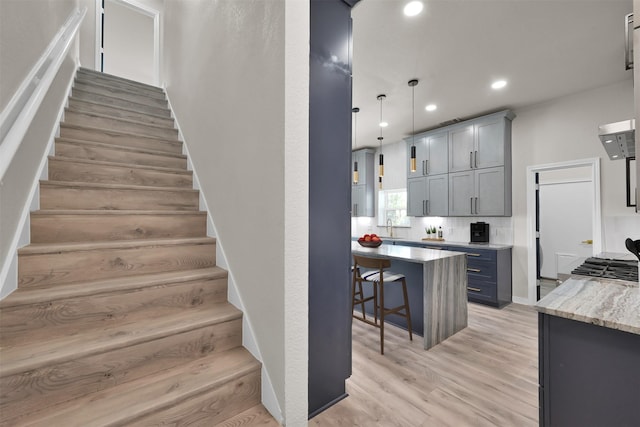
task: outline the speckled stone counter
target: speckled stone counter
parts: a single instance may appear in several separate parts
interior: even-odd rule
[[[383,245],[377,248],[366,248],[361,246],[356,242],[352,242],[352,253],[365,256],[388,258],[392,260],[391,271],[406,274],[412,318],[416,315],[423,321],[422,329],[424,340],[424,348],[429,349],[466,327],[468,319],[467,306],[467,276],[466,271],[467,261],[464,253],[450,251],[426,249],[414,247],[387,245]],[[390,306],[400,305],[389,301]],[[387,301],[387,291],[385,286],[385,301]]]
[[[536,305],[536,309],[542,313],[574,320],[640,335],[640,289],[637,282],[614,281],[576,276],[573,276],[539,301]]]

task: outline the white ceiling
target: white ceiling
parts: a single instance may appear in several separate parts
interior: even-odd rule
[[[361,108],[357,118],[357,147],[378,145],[380,107],[377,94],[387,94],[383,104],[383,119],[390,123],[383,131],[384,143],[394,143],[412,134],[411,89],[406,82],[415,77],[419,82],[415,89],[415,132],[436,127],[443,122],[458,118],[469,118],[506,108],[514,109],[547,101],[551,99],[632,78],[632,72],[624,69],[624,16],[632,11],[632,0],[423,0],[425,7],[420,15],[410,18],[403,15],[404,0],[362,0],[353,8],[353,106]],[[509,85],[498,92],[490,88],[491,81],[499,78],[507,79]],[[435,112],[426,112],[425,107],[429,102],[439,105]]]

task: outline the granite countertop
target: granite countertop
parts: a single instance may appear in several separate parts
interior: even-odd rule
[[[497,250],[502,249],[509,249],[513,247],[512,245],[486,243],[476,243],[462,242],[448,241],[418,240],[405,238],[385,237],[379,236],[383,241],[387,241],[396,242],[401,245],[403,241],[404,242],[426,244],[434,246],[440,245],[441,246],[456,246],[473,248],[484,249],[493,249]],[[356,240],[359,238],[352,236],[352,240]]]
[[[640,335],[640,289],[638,283],[618,280],[609,280],[576,276],[571,276],[570,278],[538,302],[535,307],[540,312],[547,314],[583,322],[632,333]]]
[[[381,257],[419,263],[423,263],[445,258],[457,256],[466,256],[461,252],[457,252],[442,250],[435,250],[408,246],[386,245],[382,245],[376,248],[370,248],[364,247],[356,242],[351,242],[351,248],[352,252],[361,255],[365,255]]]

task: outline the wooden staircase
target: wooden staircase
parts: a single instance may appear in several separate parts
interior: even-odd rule
[[[40,210],[31,214],[31,244],[18,251],[19,288],[0,303],[0,426],[39,426],[56,427],[189,425],[198,426],[279,426],[261,404],[261,365],[242,346],[242,313],[227,302],[227,272],[216,266],[215,239],[206,237],[206,212],[200,212],[198,191],[192,189],[192,178],[162,89],[95,72],[80,68],[55,146],[56,155],[48,159],[49,180],[40,182]]]

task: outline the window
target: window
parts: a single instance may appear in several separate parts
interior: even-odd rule
[[[378,194],[378,226],[387,226],[387,219],[391,219],[393,226],[408,227],[410,226],[410,221],[408,216],[407,218],[407,193],[406,189],[395,189],[393,190],[381,190]]]

